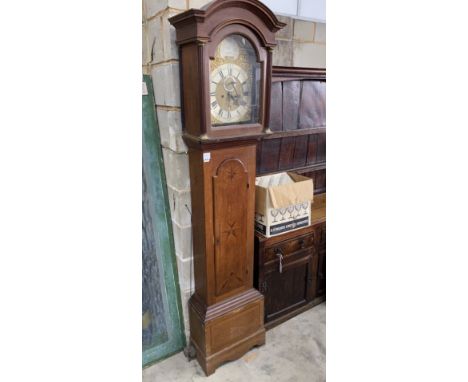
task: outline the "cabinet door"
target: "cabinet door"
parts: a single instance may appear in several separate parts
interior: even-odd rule
[[[292,311],[308,302],[312,296],[311,284],[312,266],[311,256],[309,255],[302,260],[294,262],[294,264],[283,266],[280,273],[279,263],[275,261],[275,268],[269,270],[265,275],[265,281],[260,287],[265,296],[265,321],[268,322]]]
[[[205,213],[211,218],[212,225],[213,245],[212,252],[206,252],[213,280],[213,302],[219,302],[251,288],[253,284],[253,251],[255,192],[255,145],[217,149],[210,152],[210,162],[205,162],[205,170],[211,187],[207,187],[206,193],[210,206]]]
[[[247,232],[248,220],[246,208],[239,208],[248,202],[249,175],[244,164],[240,159],[225,159],[218,167],[213,177],[214,228],[215,244],[215,296],[222,296],[243,287],[247,280],[248,251]]]

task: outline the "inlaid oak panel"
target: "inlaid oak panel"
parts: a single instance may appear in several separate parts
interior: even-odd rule
[[[247,210],[243,207],[248,195],[248,174],[240,159],[228,159],[220,164],[213,178],[214,202],[215,259],[215,295],[220,296],[245,285],[247,261],[246,257],[247,251]]]

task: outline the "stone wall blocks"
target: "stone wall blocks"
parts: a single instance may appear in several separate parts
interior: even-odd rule
[[[187,226],[191,225],[191,194],[189,190],[180,191],[169,186],[168,189],[168,195],[171,212],[172,219],[180,226]]]
[[[314,41],[318,43],[326,43],[326,24],[324,23],[316,23],[316,29],[315,34]]]
[[[179,51],[178,47],[176,43],[176,32],[175,28],[169,23],[168,19],[172,17],[181,12],[181,11],[170,9],[164,17],[163,31],[164,33],[164,54],[165,60],[174,59],[179,59]]]
[[[168,8],[175,8],[179,10],[186,10],[187,6],[186,0],[143,0],[143,5],[146,15],[146,19],[149,19],[160,13]]]
[[[173,233],[174,237],[175,251],[181,258],[185,260],[191,258],[193,253],[192,248],[192,226],[180,226],[176,221],[172,220]]]
[[[180,91],[179,68],[179,64],[177,63],[171,63],[154,66],[151,71],[155,95],[156,103],[158,105],[180,107]]]
[[[186,153],[188,152],[188,148],[185,143],[183,139],[183,134],[181,133],[174,133],[174,135],[172,138],[171,142],[173,142],[174,151],[175,151],[178,153]]]
[[[284,39],[291,40],[293,35],[293,24],[294,20],[290,17],[284,16],[277,16],[278,20],[287,24],[286,26],[276,33],[276,38],[280,39]]]
[[[168,4],[168,0],[143,0],[145,10],[147,19],[151,18],[159,12],[167,8]]]
[[[151,63],[155,63],[164,61],[164,40],[162,23],[163,21],[162,17],[159,16],[148,21],[147,24],[147,30],[148,34],[147,36],[149,51],[149,59]]]
[[[190,334],[189,315],[188,302],[191,296],[191,292],[186,290],[181,290],[181,301],[184,320],[184,324],[186,339],[187,337],[187,343],[189,342]]]
[[[155,17],[148,21],[149,28],[148,29],[148,39],[152,54],[151,55],[151,63],[156,64],[178,59],[178,48],[176,44],[176,35],[175,28],[169,23],[168,19],[173,16],[181,12],[181,11],[167,8],[164,12],[160,13]]]
[[[142,64],[143,66],[148,64],[150,62],[149,55],[149,51],[147,39],[148,35],[147,34],[147,26],[148,25],[144,24],[142,26]]]
[[[186,291],[194,290],[194,282],[193,263],[192,259],[183,259],[176,255],[179,279],[179,283],[181,291],[188,292]]]
[[[189,166],[187,154],[179,154],[169,149],[163,147],[163,153],[165,169],[167,184],[172,187],[181,190],[189,190],[190,188]]]
[[[182,135],[181,112],[178,110],[168,110],[157,106],[157,115],[161,138],[161,143],[163,147],[168,148],[177,153],[186,153],[188,149],[183,140]]]
[[[324,68],[326,67],[326,45],[324,44],[306,43],[294,42],[293,66],[301,67]]]
[[[168,6],[172,8],[177,8],[175,9],[183,10],[187,9],[187,4],[186,0],[168,0]]]
[[[315,23],[310,21],[298,20],[296,19],[294,22],[294,40],[297,40],[305,42],[312,42],[314,41],[314,37],[316,25]]]
[[[205,5],[211,1],[212,0],[189,0],[189,8],[198,9],[202,8]]]
[[[277,40],[277,45],[273,51],[273,65],[278,66],[292,66],[293,54],[293,45],[291,41],[287,41]]]

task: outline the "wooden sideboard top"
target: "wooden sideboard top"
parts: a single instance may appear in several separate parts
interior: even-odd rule
[[[326,221],[326,193],[321,193],[323,194],[318,194],[314,196],[314,200],[312,206],[312,215],[311,224],[314,225]]]

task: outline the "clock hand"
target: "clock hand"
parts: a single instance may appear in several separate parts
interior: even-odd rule
[[[227,93],[228,103],[229,104],[230,104],[230,100],[234,99],[233,98],[232,94],[230,94],[232,93],[228,91]]]
[[[225,89],[227,93],[228,99],[228,105],[230,106],[232,101],[236,106],[246,105],[246,103],[243,99],[241,94],[237,91],[235,84],[235,81],[231,81],[233,82],[225,83]]]
[[[228,106],[230,107],[232,102],[234,102],[235,104],[236,98],[230,93],[232,92],[229,92],[227,93],[228,97]],[[238,104],[237,102],[237,106],[239,106]]]
[[[234,97],[231,93],[229,93],[228,92],[229,96],[236,106],[237,106],[241,105],[239,103],[239,95],[235,96]]]
[[[239,106],[242,105],[246,105],[246,103],[243,98],[237,91],[238,90],[235,90],[236,94],[235,100],[237,101],[237,105]]]
[[[233,90],[235,91],[237,98],[239,96],[234,83],[233,84]]]

